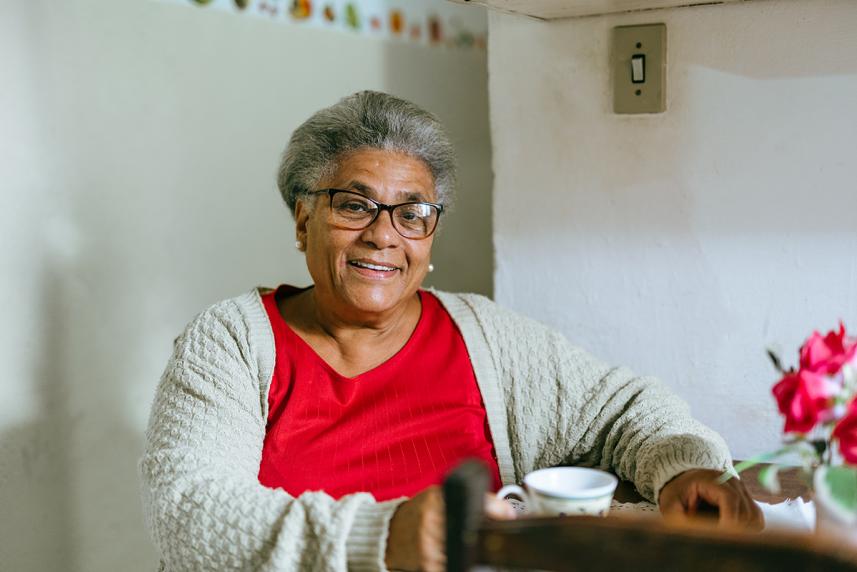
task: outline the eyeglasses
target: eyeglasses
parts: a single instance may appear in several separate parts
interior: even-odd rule
[[[431,235],[436,229],[444,205],[425,202],[409,202],[392,205],[387,205],[355,192],[332,188],[312,192],[308,194],[328,194],[330,199],[330,222],[337,227],[353,230],[362,230],[373,224],[382,211],[389,211],[393,227],[401,236],[411,239],[424,239]]]

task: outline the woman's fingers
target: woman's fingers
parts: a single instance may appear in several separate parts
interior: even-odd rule
[[[734,477],[722,485],[711,483],[705,486],[702,493],[707,498],[713,499],[712,504],[716,504],[720,511],[720,524],[727,526],[738,526],[758,530],[762,529],[764,525],[764,518],[761,511],[741,481]]]
[[[679,475],[662,488],[659,500],[661,511],[664,515],[672,520],[680,520],[697,514],[706,505],[717,508],[719,515],[719,525],[724,526],[738,526],[758,530],[764,527],[764,517],[742,482],[734,478],[722,484],[718,481],[720,475],[718,471],[695,469]]]
[[[486,493],[485,498],[485,515],[489,518],[496,520],[512,520],[516,518],[516,512],[512,505],[503,499],[499,499],[494,495],[490,493]]]
[[[763,513],[758,505],[753,499],[749,492],[740,480],[734,479],[739,484],[733,485],[739,488],[742,500],[742,524],[754,530],[761,530],[764,526],[765,522]]]
[[[445,534],[445,510],[442,491],[437,485],[427,488],[399,506],[390,523],[386,554],[386,564],[389,569],[411,571],[440,572],[444,570],[446,565]],[[490,494],[485,495],[485,515],[489,518],[500,520],[514,519],[516,515],[514,508],[508,503]]]
[[[741,524],[741,499],[739,494],[730,487],[716,484],[718,483],[711,481],[702,481],[698,483],[698,489],[701,498],[710,505],[717,507],[719,514],[719,523],[723,526],[732,526]]]
[[[385,561],[389,569],[412,571],[440,572],[444,570],[446,562],[445,545],[445,521],[443,497],[439,486],[432,486],[422,491],[412,498],[399,505],[390,522]]]
[[[686,501],[672,491],[665,491],[660,498],[660,509],[663,516],[666,520],[679,523],[684,522],[688,519],[687,510],[685,506]]]

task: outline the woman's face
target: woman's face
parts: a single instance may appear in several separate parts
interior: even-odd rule
[[[317,196],[311,212],[299,200],[296,210],[297,239],[305,246],[308,269],[314,281],[316,298],[319,303],[335,305],[336,312],[350,314],[357,319],[402,308],[412,299],[428,271],[433,235],[420,240],[404,238],[393,226],[389,212],[381,212],[371,225],[361,230],[349,230],[336,227],[329,224],[330,198],[322,194]],[[341,159],[335,173],[320,182],[318,189],[331,188],[354,191],[385,204],[397,204],[410,201],[436,202],[433,177],[423,161],[402,153],[375,149],[355,151]],[[366,263],[384,269],[365,268]]]

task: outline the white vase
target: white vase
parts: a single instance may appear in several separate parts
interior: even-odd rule
[[[835,538],[849,543],[857,548],[857,514],[848,512],[835,504],[823,482],[827,466],[820,466],[813,475],[814,501],[816,512],[816,533],[827,538]]]

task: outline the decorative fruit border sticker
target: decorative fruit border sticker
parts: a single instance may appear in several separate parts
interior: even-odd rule
[[[487,34],[487,18],[483,8],[456,4],[443,0],[159,0],[170,3],[230,12],[240,16],[261,17],[287,24],[317,28],[329,29],[398,41],[402,41],[430,46],[441,46],[485,50]]]

